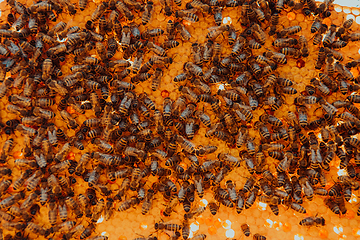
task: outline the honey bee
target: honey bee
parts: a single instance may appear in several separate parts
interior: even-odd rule
[[[100,235],[102,236],[97,236],[89,238],[89,240],[108,240],[108,236]]]
[[[55,201],[56,200],[53,200],[49,202],[47,206],[48,208],[48,218],[51,225],[54,226],[56,224],[57,220],[57,205]]]
[[[216,215],[218,211],[219,207],[219,206],[218,204],[214,202],[210,202],[209,205],[208,203],[209,209],[212,215]]]
[[[339,205],[329,198],[326,198],[324,201],[325,205],[333,212],[336,214],[340,214],[340,210]]]
[[[82,207],[85,212],[85,214],[87,217],[91,217],[91,214],[90,209],[88,205],[89,205],[89,203],[86,197],[84,196],[86,195],[81,194],[79,196],[78,194],[78,199],[79,203]],[[64,204],[63,209],[67,207]],[[71,204],[70,201],[72,202],[70,199],[69,204]]]
[[[250,234],[250,226],[249,228],[248,224],[245,223],[241,225],[241,228],[243,232],[246,237],[250,236],[251,232]]]
[[[28,222],[25,230],[38,235],[47,236],[50,234],[50,231],[46,229],[45,229],[37,224],[36,224],[33,222]]]
[[[0,183],[0,192],[5,192],[10,186],[12,182],[12,180],[10,179],[3,179]]]
[[[198,216],[203,213],[206,209],[204,206],[201,206],[192,210],[188,213],[184,214],[184,219],[187,220],[191,219]]]
[[[291,202],[290,205],[291,208],[296,211],[300,213],[306,213],[306,209],[299,204],[295,202]]]
[[[14,194],[4,199],[0,202],[0,209],[8,208],[16,203],[20,200],[24,198],[25,197],[25,193],[24,192],[21,192]]]
[[[93,222],[95,222],[99,219],[102,212],[105,208],[105,203],[104,199],[100,199],[94,207],[93,212],[91,218]]]
[[[256,185],[255,185],[250,192],[247,199],[246,198],[245,205],[245,209],[248,209],[249,208],[254,204],[257,197],[258,191],[259,191],[259,187]]]
[[[189,9],[183,10],[179,10],[175,12],[175,17],[180,18],[187,21],[194,23],[199,21],[199,17],[195,14],[197,10],[196,8],[191,8]]]
[[[36,188],[40,181],[42,176],[42,172],[40,171],[36,171],[32,176],[28,178],[27,190],[30,191],[34,190]]]
[[[264,240],[268,239],[264,236],[257,233],[253,235],[253,239],[256,240]],[[281,1],[283,0],[278,0],[278,2]]]
[[[229,30],[230,26],[228,25],[222,25],[220,26],[215,26],[208,29],[208,34],[207,32],[206,38],[213,41],[214,40],[221,34],[224,32]]]
[[[37,192],[34,192],[30,194],[24,201],[20,206],[20,209],[24,211],[28,209],[32,206],[33,206],[35,202],[38,197],[38,196]]]
[[[163,7],[164,8],[160,11],[164,10],[165,11],[165,15],[167,16],[171,16],[173,13],[173,11],[172,2],[168,0],[161,0],[160,3]]]
[[[123,201],[120,205],[118,209],[118,211],[123,212],[121,211],[125,211],[133,206],[137,205],[140,201],[139,199],[135,197],[131,197],[130,199]]]
[[[147,39],[159,36],[163,34],[164,34],[164,30],[163,30],[159,28],[155,28],[153,29],[148,29],[143,32],[142,31],[141,38],[143,39]],[[149,43],[147,47],[149,47],[150,49],[150,47]],[[155,45],[154,43],[151,44]]]
[[[10,113],[17,114],[21,116],[26,116],[28,113],[28,111],[24,108],[19,107],[15,105],[9,104],[6,106],[6,110],[10,112]],[[23,129],[20,125],[19,129],[21,130],[18,131],[22,131],[21,129]]]
[[[281,30],[281,31],[277,33],[277,36],[278,38],[281,37],[283,38],[289,36],[289,35],[293,35],[301,31],[302,29],[302,27],[300,26],[290,26],[292,27],[285,28]]]

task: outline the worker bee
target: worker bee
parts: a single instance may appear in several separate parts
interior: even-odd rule
[[[245,209],[248,209],[249,208],[254,204],[257,197],[258,191],[259,191],[259,187],[256,185],[255,185],[250,192],[247,199],[246,198],[245,205]]]
[[[290,205],[291,208],[296,211],[300,213],[306,213],[306,209],[302,206],[299,204],[295,202],[291,202]]]
[[[250,234],[250,228],[248,224],[245,223],[241,225],[241,228],[243,232],[246,237],[250,236],[251,232]]]
[[[151,1],[147,1],[145,6],[145,10],[142,15],[142,24],[144,25],[148,24],[151,19],[154,9],[153,6],[154,3]]]
[[[292,27],[285,28],[281,30],[281,31],[277,33],[277,37],[279,38],[282,37],[282,38],[286,37],[290,35],[293,35],[301,31],[302,29],[302,27],[300,26],[290,26]]]
[[[338,204],[334,201],[329,198],[326,198],[324,201],[325,205],[333,212],[336,214],[340,214],[340,209]]]
[[[102,214],[102,212],[105,208],[105,203],[104,199],[100,199],[94,207],[93,212],[91,218],[93,222],[95,222],[99,219],[101,214]]]
[[[184,214],[184,219],[187,220],[191,219],[198,216],[203,213],[206,209],[204,206],[199,206],[201,207],[198,207],[192,210],[188,213]]]
[[[54,199],[52,200],[47,204],[48,210],[48,218],[51,225],[54,226],[56,224],[57,218],[57,205]]]
[[[40,181],[42,176],[42,172],[40,171],[36,171],[33,175],[28,178],[27,189],[28,191],[32,191],[36,188]]]
[[[256,240],[266,240],[266,237],[257,233],[253,235],[253,239]],[[283,0],[278,0],[278,2],[281,1]]]
[[[191,34],[189,32],[182,23],[178,22],[177,21],[174,25],[176,30],[180,33],[181,38],[186,41],[189,41],[191,37]]]
[[[208,29],[208,34],[207,32],[206,38],[213,41],[214,40],[221,34],[224,32],[229,30],[230,26],[228,25],[222,25],[220,26],[215,26]]]
[[[36,224],[33,222],[28,222],[26,228],[26,230],[30,232],[38,235],[47,236],[51,233],[50,232],[48,229],[45,229],[37,224]]]
[[[130,199],[123,201],[120,205],[118,209],[118,211],[123,212],[121,211],[125,211],[133,206],[138,204],[140,201],[139,199],[133,196],[133,197],[130,198]]]
[[[187,21],[194,23],[199,21],[199,17],[195,14],[197,10],[198,9],[192,8],[191,9],[181,10],[176,11],[175,13],[175,17],[180,18]]]
[[[219,205],[215,202],[211,202],[208,204],[209,208],[209,209],[212,215],[216,215],[218,211],[219,207]]]
[[[325,219],[322,217],[308,217],[301,220],[299,224],[302,226],[317,226],[319,225],[324,226],[325,224]]]
[[[10,186],[12,182],[12,180],[10,179],[3,179],[0,183],[0,192],[5,192]]]

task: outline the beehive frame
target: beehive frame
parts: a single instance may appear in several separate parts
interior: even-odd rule
[[[280,216],[274,216],[266,205],[257,202],[249,209],[244,209],[241,214],[237,214],[236,210],[221,206],[217,215],[212,216],[208,209],[198,217],[190,221],[191,229],[195,234],[202,233],[206,234],[208,239],[245,238],[240,228],[240,224],[247,223],[250,227],[252,234],[259,233],[270,239],[286,238],[291,239],[358,239],[360,235],[359,218],[356,214],[358,207],[357,191],[354,191],[350,203],[345,203],[348,211],[344,216],[337,216],[323,204],[324,197],[315,196],[312,202],[305,200],[303,206],[307,209],[307,214],[300,214],[284,206],[280,206]],[[105,235],[111,239],[132,239],[143,236],[155,236],[159,239],[168,239],[170,232],[156,231],[153,223],[162,221],[181,224],[184,212],[181,205],[177,206],[170,217],[163,216],[164,204],[163,197],[158,193],[154,201],[153,206],[148,215],[142,216],[140,207],[132,208],[124,212],[116,212],[109,221],[99,220],[94,235]],[[173,57],[174,61],[163,76],[160,88],[154,92],[150,89],[149,81],[136,85],[135,93],[146,92],[161,110],[163,102],[163,95],[168,93],[172,100],[179,98],[178,84],[174,84],[173,78],[182,72],[183,63],[191,61],[191,56],[182,52],[190,53],[191,44],[196,42],[202,45],[206,40],[207,29],[214,25],[212,16],[199,14],[200,21],[186,26],[193,37],[188,42],[179,40],[180,46],[167,51],[168,55]],[[279,75],[295,82],[298,93],[303,92],[310,81],[319,71],[313,68],[316,61],[318,46],[314,46],[309,42],[310,57],[304,58],[305,68],[298,68],[296,60],[288,56],[288,64],[278,67]],[[297,25],[302,27],[302,33],[309,41],[313,35],[310,30],[314,17],[305,17],[299,11],[295,12],[285,7],[280,17],[280,28]],[[221,141],[214,138],[204,138],[206,130],[202,125],[192,141],[198,146],[210,144],[218,146],[218,151],[206,158],[215,158],[219,152],[225,152],[237,157],[240,149],[234,148],[229,148]],[[323,20],[327,25],[334,24],[339,26],[347,19],[353,15],[356,20],[351,28],[351,32],[358,32],[358,10],[334,5],[335,10],[330,17]],[[75,25],[83,27],[98,3],[89,2],[87,9],[72,16],[61,14],[57,18],[67,23],[68,27]],[[225,177],[221,184],[224,188],[225,182],[230,179],[234,180],[237,190],[241,188],[250,175],[242,162],[240,167],[235,169]],[[165,29],[168,18],[161,12],[162,6],[155,1],[155,12],[150,23],[146,27],[151,28],[159,27]],[[319,227],[305,227],[299,226],[299,221],[305,217],[314,215],[323,216],[327,225]],[[357,42],[349,42],[347,46],[340,50],[344,55],[344,63],[358,58],[359,48]],[[244,29],[237,20],[239,11],[235,8],[225,8],[222,15],[238,30]],[[295,111],[294,98],[290,95],[285,99],[285,103],[279,110],[275,111],[275,116],[285,120],[287,111]],[[13,154],[18,154],[22,149],[23,136],[16,130],[12,136],[15,142],[14,149],[10,152],[8,163],[10,167],[13,163]],[[332,163],[330,172],[326,174],[329,186],[333,184],[339,174],[343,174],[337,167],[340,162],[336,158]],[[7,97],[3,97],[0,103],[2,122],[12,119],[19,119],[17,115],[6,112]],[[35,221],[46,227],[50,227],[47,219],[48,211],[47,207],[42,207],[39,215],[35,216]],[[268,36],[268,40],[260,50],[253,50],[253,55],[258,55],[269,49],[275,50],[272,45],[273,38]],[[75,194],[79,194],[87,188],[87,183],[78,179]],[[90,110],[83,115],[77,115],[76,119],[79,124],[94,115]],[[66,126],[58,113],[53,121],[58,128],[66,129]],[[316,114],[309,116],[309,122],[323,115],[321,111],[315,111],[316,107],[312,107],[309,111]],[[1,6],[1,19],[5,18],[9,11],[9,7],[4,1]],[[336,99],[346,99],[339,93],[334,93],[327,98],[327,102],[332,102]],[[82,152],[73,147],[71,151],[75,154],[69,157],[79,161]],[[118,180],[107,184],[114,192],[120,185],[122,181]],[[277,162],[267,157],[269,169],[274,173]],[[223,83],[210,85],[213,93],[224,87]],[[222,57],[230,53],[231,48],[224,42]],[[84,142],[87,151],[97,151],[93,144]],[[64,75],[70,74],[68,63],[61,66]],[[192,207],[207,203],[196,196],[196,200]],[[206,191],[203,198],[210,202],[212,198],[212,193]],[[19,171],[14,167],[13,172],[13,180],[19,176]],[[255,114],[255,119],[265,111],[259,108]],[[107,183],[106,174],[100,177],[99,182]],[[18,93],[18,89],[12,88],[7,96]],[[1,138],[4,143],[10,137],[2,133]],[[198,104],[199,108],[210,108],[209,104]],[[358,74],[358,69],[353,67],[352,72],[355,78]],[[216,42],[227,41],[226,37],[220,36]],[[259,133],[251,129],[249,134],[254,137]],[[167,37],[159,36],[156,41],[160,43]],[[114,57],[115,59],[123,57],[120,50]],[[75,131],[69,129],[66,133],[70,136],[74,135]],[[149,176],[149,182],[155,181],[157,177]],[[73,56],[67,56],[71,65],[73,60]],[[81,223],[87,226],[88,221],[84,219]],[[216,122],[215,116],[211,115],[211,121]],[[61,97],[57,96],[54,100],[58,103]],[[141,18],[135,18],[135,22],[140,23]],[[140,31],[144,31],[145,26],[139,26]],[[56,239],[60,238],[60,234],[52,236]],[[76,219],[71,214],[69,220]],[[7,196],[15,192],[8,191]],[[255,140],[259,144],[259,136]],[[116,209],[120,204],[117,200]],[[180,9],[174,5],[174,10]],[[145,184],[148,189],[151,184]],[[188,3],[184,1],[182,7]],[[33,4],[27,1],[26,5]]]

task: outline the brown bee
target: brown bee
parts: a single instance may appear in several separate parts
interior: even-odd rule
[[[219,26],[215,26],[208,29],[208,34],[207,32],[206,38],[207,38],[213,41],[214,40],[221,34],[224,32],[229,30],[230,26],[228,25],[223,25]]]
[[[195,14],[197,10],[196,8],[190,8],[192,9],[180,10],[176,11],[175,13],[175,17],[183,19],[190,22],[197,22],[199,21],[199,17]]]
[[[177,21],[174,25],[177,32],[179,32],[182,39],[186,41],[189,41],[191,37],[191,34],[189,32],[182,23],[178,22]]]
[[[150,21],[154,10],[153,9],[153,2],[151,1],[147,1],[147,2],[145,6],[145,10],[142,15],[142,24],[145,25]]]

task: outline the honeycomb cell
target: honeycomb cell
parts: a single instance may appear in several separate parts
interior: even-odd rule
[[[296,16],[297,17],[295,13],[293,12],[289,12],[287,15],[288,20],[293,21],[291,20],[295,20]],[[296,25],[295,23],[294,25]]]
[[[347,7],[343,7],[342,9],[342,13],[343,12],[348,14],[349,13],[351,13],[351,8]]]
[[[322,239],[328,239],[328,235],[329,235],[327,231],[328,230],[322,229],[320,229],[319,232],[319,237]]]
[[[292,228],[292,225],[289,223],[285,222],[284,224],[283,222],[282,229],[284,232],[290,232]]]
[[[217,228],[214,226],[210,226],[208,229],[208,233],[211,235],[216,235],[217,233]]]

